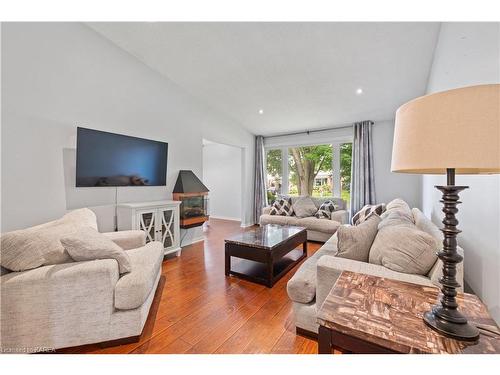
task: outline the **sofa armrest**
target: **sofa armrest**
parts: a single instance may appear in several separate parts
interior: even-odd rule
[[[417,284],[429,286],[434,286],[430,278],[421,275],[407,274],[394,271],[380,265],[331,256],[323,256],[318,260],[317,267],[316,305],[318,309],[320,308],[338,278],[343,271],[349,271],[397,280]]]
[[[347,210],[338,210],[331,213],[331,220],[339,222],[341,224],[348,224],[349,218],[349,214]]]
[[[267,206],[263,208],[262,211],[262,215],[266,214],[266,215],[270,214],[271,208],[271,206]]]
[[[109,320],[114,308],[114,289],[119,277],[118,262],[113,259],[99,260],[50,265],[22,272],[11,272],[0,277],[1,291],[1,316],[0,333],[3,348],[35,348],[56,348],[83,344],[78,338],[85,337],[88,343],[102,341],[101,336],[109,331]],[[93,329],[89,330],[90,325]]]
[[[138,230],[127,230],[125,231],[112,232],[102,233],[102,234],[109,238],[119,246],[125,250],[128,250],[143,247],[146,243],[146,235],[144,231]]]

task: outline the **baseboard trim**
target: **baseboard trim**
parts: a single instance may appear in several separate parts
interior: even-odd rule
[[[251,227],[257,224],[251,223],[241,223],[240,227],[243,228]]]
[[[180,244],[181,248],[194,244],[200,242],[204,241],[204,236],[200,236],[202,237],[193,238],[192,240],[185,244]]]
[[[238,221],[238,222],[241,221],[241,218],[230,217],[222,216],[210,215],[210,218],[219,219],[219,220],[223,220]]]

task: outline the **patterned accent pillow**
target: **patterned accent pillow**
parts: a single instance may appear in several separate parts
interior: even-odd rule
[[[338,205],[333,202],[333,201],[329,200],[324,202],[323,202],[314,216],[319,219],[323,218],[327,219],[331,219],[331,214],[336,210],[338,210]]]
[[[357,225],[365,221],[369,218],[370,215],[375,214],[379,215],[380,216],[385,210],[385,204],[381,203],[383,204],[373,205],[366,205],[353,216],[351,220],[351,224],[353,225]]]
[[[270,215],[291,216],[293,215],[293,210],[291,200],[290,198],[286,199],[287,198],[279,198],[273,202],[272,207],[271,205]]]

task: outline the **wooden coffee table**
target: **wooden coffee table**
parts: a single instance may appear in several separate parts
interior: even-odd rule
[[[307,256],[307,233],[305,227],[285,226],[268,224],[239,234],[225,240],[225,276],[233,275],[244,279],[271,287],[301,260]],[[231,265],[231,257],[240,258],[232,264]],[[302,244],[302,250],[295,249]]]
[[[318,313],[319,332],[318,341],[319,354],[331,353],[334,347],[344,352],[367,353],[500,353],[500,331],[483,303],[474,295],[459,293],[457,299],[461,310],[470,322],[478,327],[481,334],[477,343],[460,341],[443,336],[429,328],[422,320],[422,314],[438,301],[439,289],[351,272],[343,271]]]

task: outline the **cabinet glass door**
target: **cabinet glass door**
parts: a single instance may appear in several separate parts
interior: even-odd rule
[[[159,219],[161,227],[161,232],[157,233],[162,236],[158,240],[162,242],[165,248],[169,248],[175,245],[175,238],[176,232],[175,234],[176,217],[174,209],[160,209],[158,213],[159,213]]]
[[[152,211],[142,211],[138,213],[139,229],[146,233],[146,242],[155,241],[155,224],[156,220],[155,211],[151,210]]]

